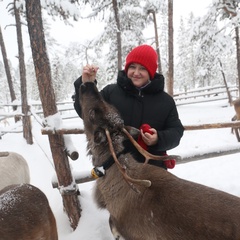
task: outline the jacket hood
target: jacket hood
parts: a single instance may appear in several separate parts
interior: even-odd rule
[[[141,89],[142,92],[147,93],[156,93],[164,90],[164,77],[162,74],[156,73],[155,73],[154,77],[147,86]],[[135,93],[133,92],[138,92],[137,88],[133,85],[131,79],[128,78],[125,71],[123,70],[122,70],[118,72],[117,83],[120,87],[124,89],[125,91]]]

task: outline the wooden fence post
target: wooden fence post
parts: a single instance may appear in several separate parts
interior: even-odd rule
[[[52,84],[50,64],[48,58],[42,21],[41,7],[40,0],[26,0],[26,12],[31,46],[33,59],[38,86],[43,109],[44,117],[50,118],[58,112],[55,99],[55,96]],[[71,172],[66,152],[65,151],[65,146],[64,139],[62,135],[50,135],[48,136],[54,162],[56,172],[58,180],[58,183],[63,200],[63,204],[69,219],[72,228],[76,230],[81,214],[81,210],[80,203],[78,197],[79,192],[77,191],[77,187],[73,178]]]

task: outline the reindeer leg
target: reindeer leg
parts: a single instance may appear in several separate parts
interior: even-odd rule
[[[178,155],[172,155],[160,156],[154,155],[148,152],[139,145],[134,139],[128,131],[124,128],[121,130],[126,134],[129,139],[137,149],[145,158],[145,165],[150,159],[153,160],[160,160],[164,161],[174,159],[179,160],[182,158]]]
[[[113,220],[113,218],[110,214],[109,221],[109,223],[111,231],[115,239],[116,240],[123,240],[125,239],[121,236],[116,227]]]
[[[151,185],[151,181],[147,180],[144,180],[134,179],[130,177],[126,174],[126,169],[123,167],[122,167],[117,158],[114,150],[110,134],[108,130],[106,128],[105,130],[109,145],[109,148],[114,160],[123,176],[123,177],[127,182],[133,190],[139,192],[133,185],[134,184],[135,184],[146,187],[150,187]]]

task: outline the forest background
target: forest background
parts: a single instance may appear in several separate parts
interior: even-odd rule
[[[119,68],[119,63],[116,22],[114,18],[112,1],[82,1],[81,3],[67,4],[72,1],[42,1],[43,12],[44,30],[50,61],[53,85],[57,101],[70,100],[73,93],[73,81],[81,74],[82,66],[89,62],[100,66],[98,74],[99,89],[111,82],[115,82],[118,69],[124,66],[125,57],[129,50],[139,44],[147,43],[156,48],[156,39],[158,42],[161,68],[160,70],[166,78],[166,83],[169,83],[169,43],[168,0],[162,0],[132,1],[126,0],[118,2],[118,7],[120,19],[121,39],[121,48],[122,54]],[[173,50],[174,62],[173,93],[201,87],[223,84],[223,71],[229,84],[238,85],[238,61],[236,41],[236,31],[239,25],[239,1],[215,0],[201,2],[204,7],[204,11],[196,16],[191,12],[183,16],[176,14],[186,8],[188,3],[173,1],[174,25],[174,35]],[[19,6],[23,6],[21,12],[22,30],[24,37],[23,42],[25,53],[27,88],[28,99],[38,101],[39,96],[32,58],[27,27],[24,10],[24,1],[16,1]],[[17,48],[17,39],[8,38],[8,33],[14,30],[15,21],[11,7],[12,0],[2,0],[0,3],[2,35],[6,43],[6,51],[10,53]],[[16,99],[20,99],[21,92],[18,61],[17,54],[8,59],[16,95]],[[7,103],[11,101],[4,65],[0,57],[0,86],[2,90],[0,96],[0,103]],[[64,41],[66,36],[64,24],[76,32],[72,40]],[[158,35],[157,40],[154,36],[154,17],[155,15]],[[63,15],[59,14],[57,8],[62,9]],[[49,7],[53,2],[56,8]],[[83,26],[78,28],[75,26]]]
[[[153,46],[158,54],[158,69],[166,78],[166,91],[172,96],[178,92],[196,88],[223,84],[237,86],[239,91],[240,68],[239,15],[239,0],[214,0],[209,3],[205,13],[201,16],[196,16],[192,13],[180,19],[174,35],[173,20],[174,5],[173,0],[148,0],[144,1],[116,0],[101,1],[89,0],[80,1],[76,0],[2,0],[1,12],[5,10],[13,17],[8,23],[4,23],[3,32],[15,27],[16,31],[16,37],[11,39],[5,37],[2,33],[2,22],[0,22],[0,42],[3,62],[0,62],[0,104],[1,116],[0,121],[4,121],[10,116],[14,117],[16,125],[22,120],[23,130],[23,136],[30,145],[34,143],[33,139],[31,115],[42,126],[49,130],[48,137],[57,176],[59,186],[68,189],[73,186],[73,181],[67,155],[71,157],[74,152],[69,140],[61,130],[62,121],[56,102],[70,100],[73,93],[73,82],[81,73],[82,67],[87,63],[98,65],[100,69],[97,76],[99,89],[110,83],[115,81],[118,70],[122,69],[125,63],[125,56],[136,45],[147,43]],[[91,33],[96,31],[97,36],[91,37],[85,32],[75,28],[83,37],[66,45],[61,45],[52,30],[52,20],[77,26],[73,22],[91,21],[99,26],[86,24]],[[78,197],[74,188],[71,195],[62,194],[65,209],[68,214],[73,230],[77,227],[80,214]],[[42,105],[43,121],[32,107],[36,100],[39,104],[41,99]],[[8,52],[17,46],[17,52],[14,58],[8,58]],[[62,31],[62,38],[67,34],[62,27],[54,30]],[[11,106],[15,112],[7,114]],[[23,107],[19,112],[18,106]],[[56,129],[61,131],[55,134]],[[14,63],[17,58],[18,64]]]

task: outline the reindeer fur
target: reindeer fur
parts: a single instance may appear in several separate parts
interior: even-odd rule
[[[17,185],[11,185],[6,187],[0,191],[0,239],[3,240],[57,240],[58,238],[56,223],[55,218],[50,207],[47,199],[44,193],[37,188],[29,184],[19,184]]]
[[[80,93],[80,102],[82,109],[82,116],[88,143],[89,154],[92,154],[93,166],[100,166],[111,156],[105,134],[105,129],[109,130],[116,154],[120,154],[117,158],[130,177],[138,179],[147,179],[151,181],[151,186],[147,188],[139,185],[132,186],[125,181],[116,164],[113,164],[106,172],[105,176],[97,179],[95,190],[95,200],[100,208],[106,208],[110,214],[110,222],[111,228],[119,232],[114,236],[122,236],[126,240],[232,240],[236,240],[240,239],[240,198],[221,191],[199,184],[179,178],[162,168],[137,162],[130,153],[121,153],[124,149],[125,134],[121,130],[123,127],[123,122],[119,114],[116,109],[105,102],[99,93],[94,83],[89,83],[81,84]]]
[[[0,190],[9,185],[14,184],[26,183],[30,183],[30,178],[29,169],[28,165],[26,161],[20,154],[13,152],[0,152]]]

